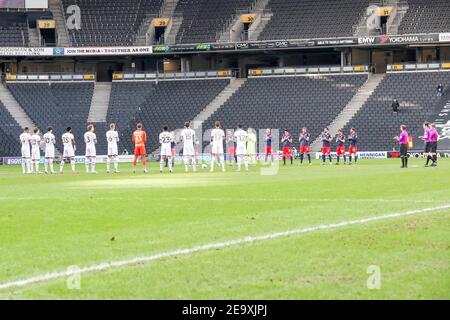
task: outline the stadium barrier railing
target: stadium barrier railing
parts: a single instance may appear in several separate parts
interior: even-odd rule
[[[435,62],[437,63],[429,63],[407,64],[395,64],[387,65],[387,72],[409,71],[422,71],[431,70],[429,71],[438,70],[450,70],[450,62],[445,62],[441,63]]]
[[[72,82],[89,81],[96,81],[96,73],[65,74],[36,74],[6,74],[5,79],[6,82],[35,82],[62,81],[66,82],[68,81]]]
[[[293,75],[316,74],[345,73],[353,73],[368,72],[368,66],[347,66],[343,67],[339,66],[318,66],[314,67],[309,67],[287,68],[282,68],[260,69],[250,69],[247,76],[252,77],[268,76]]]
[[[113,73],[113,81],[126,81],[149,80],[182,79],[194,79],[217,78],[228,78],[233,76],[232,70],[222,70],[220,71],[214,71],[192,72],[186,72],[164,73]]]

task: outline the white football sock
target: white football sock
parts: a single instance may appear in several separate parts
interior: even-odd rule
[[[31,159],[27,159],[26,161],[27,171],[29,173],[33,172],[32,171]]]
[[[22,161],[21,165],[22,163],[22,171],[24,175],[26,172],[26,159],[23,158]]]
[[[54,159],[49,159],[49,165],[51,174],[52,173],[54,173],[53,160]]]
[[[220,163],[222,167],[222,171],[225,172],[225,166],[224,155],[221,155],[220,158]]]

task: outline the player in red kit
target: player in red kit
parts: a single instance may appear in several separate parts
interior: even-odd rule
[[[146,158],[146,150],[145,145],[147,141],[147,136],[146,132],[142,130],[143,126],[140,122],[138,125],[137,123],[137,130],[133,132],[132,137],[132,141],[135,145],[134,160],[134,168],[133,173],[137,172],[136,171],[137,160],[140,155],[142,163],[144,170],[144,172],[147,173]]]
[[[321,164],[325,165],[326,162],[325,161],[327,155],[329,159],[329,163],[332,164],[331,149],[332,137],[330,133],[328,128],[324,128],[324,129],[320,137],[321,140],[323,145],[322,148],[322,159],[323,163]]]
[[[358,148],[358,135],[355,128],[351,128],[350,133],[349,137],[348,135],[349,147],[349,165],[353,164],[352,163],[352,159],[354,159],[354,163],[356,164],[358,159],[358,154],[357,156]]]
[[[286,165],[286,159],[290,159],[291,165],[293,164],[292,150],[292,146],[293,140],[291,135],[288,131],[287,128],[285,131],[284,129],[284,134],[282,139],[281,142],[283,154],[283,165]]]
[[[336,141],[337,145],[336,149],[337,159],[336,165],[339,165],[340,161],[340,157],[343,156],[344,160],[344,165],[345,165],[347,161],[346,157],[345,144],[346,139],[344,134],[344,130],[342,129],[340,129],[336,137]]]

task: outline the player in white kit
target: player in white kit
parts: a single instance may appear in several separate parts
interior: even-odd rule
[[[76,173],[75,166],[75,158],[76,142],[73,134],[72,133],[72,129],[73,128],[69,127],[65,130],[67,132],[62,135],[62,140],[64,148],[63,152],[63,156],[62,160],[60,164],[60,171],[61,175],[63,173],[64,163],[67,162],[71,164],[71,168],[73,173]]]
[[[167,159],[169,170],[169,172],[173,172],[172,165],[172,150],[171,145],[173,141],[174,143],[174,138],[173,134],[168,131],[168,127],[166,126],[165,126],[159,136],[159,141],[161,146],[160,157],[160,172],[162,173],[165,162]]]
[[[248,170],[248,157],[247,146],[248,134],[247,132],[243,130],[241,125],[238,125],[238,127],[234,134],[234,137],[236,141],[236,145],[237,167],[237,171],[241,170],[242,161],[244,161],[245,169],[247,172]]]
[[[106,136],[108,144],[108,148],[107,169],[107,173],[110,173],[110,169],[111,161],[113,161],[114,165],[114,173],[119,173],[118,166],[119,161],[118,156],[118,148],[119,136],[117,131],[116,130],[116,125],[113,123],[110,124],[110,129],[106,134]]]
[[[215,123],[215,127],[211,132],[212,153],[211,162],[211,166],[210,171],[213,172],[214,170],[214,165],[217,158],[220,163],[222,168],[223,173],[225,171],[224,151],[223,146],[225,135],[224,131],[220,128],[220,123],[221,122],[217,121]]]
[[[86,145],[85,162],[86,169],[86,173],[89,173],[90,165],[91,167],[91,172],[94,173],[98,173],[95,171],[96,157],[96,148],[97,140],[95,132],[94,134],[95,129],[93,125],[91,124],[87,126],[87,131],[84,135],[84,140]]]
[[[52,127],[49,127],[43,137],[43,141],[45,145],[45,160],[44,165],[45,173],[48,174],[48,167],[50,167],[50,171],[53,175],[54,173],[54,169],[53,164],[55,152],[55,148],[54,146],[56,142],[55,136],[54,136]]]
[[[32,161],[31,172],[33,172],[35,167],[35,171],[36,175],[41,173],[39,169],[40,161],[40,146],[41,142],[40,131],[38,128],[35,128],[33,132],[35,133],[31,136],[30,142],[31,146],[31,159]]]
[[[22,170],[23,174],[30,173],[31,173],[31,163],[30,142],[31,136],[29,133],[29,128],[25,127],[23,132],[19,137],[21,145],[22,168]]]
[[[183,143],[183,158],[185,166],[185,172],[189,172],[189,165],[192,165],[194,172],[197,172],[197,168],[195,148],[194,146],[196,139],[195,131],[192,128],[191,123],[185,122],[185,127],[181,133],[181,139]]]

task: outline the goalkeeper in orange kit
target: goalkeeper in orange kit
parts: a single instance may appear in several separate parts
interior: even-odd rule
[[[137,161],[140,155],[142,163],[144,169],[144,173],[147,173],[146,158],[146,150],[145,145],[147,141],[147,136],[146,132],[142,130],[143,126],[142,123],[138,123],[137,126],[137,130],[133,132],[132,137],[132,142],[133,142],[135,146],[134,159],[134,163],[133,161],[134,166],[133,173],[137,172],[136,171],[136,170]]]

